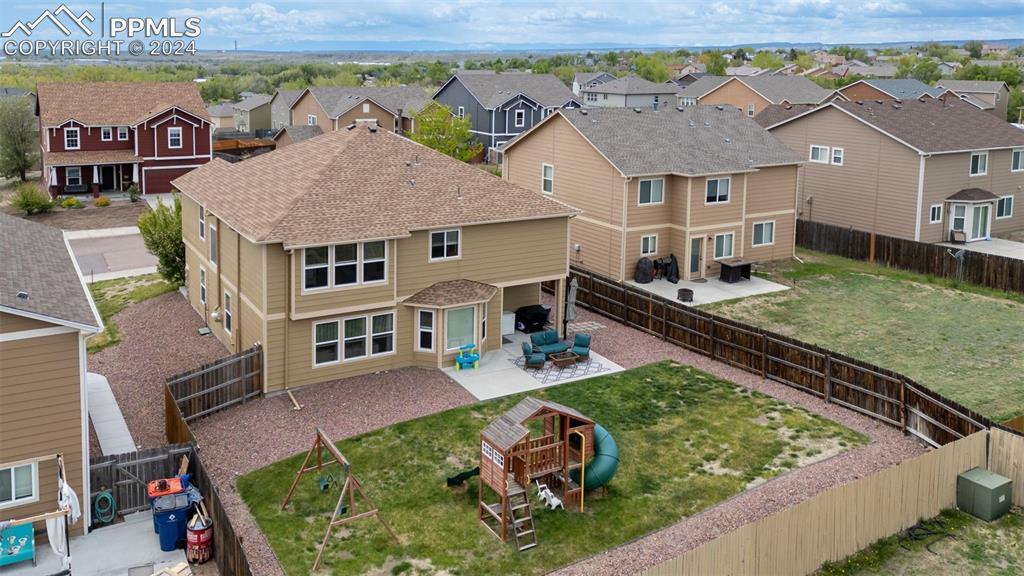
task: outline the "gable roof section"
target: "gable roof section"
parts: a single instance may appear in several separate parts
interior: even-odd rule
[[[776,125],[783,121],[813,109],[818,105],[812,104],[771,104],[754,116],[754,121],[764,128]]]
[[[282,243],[286,249],[315,245],[409,236],[413,231],[443,227],[574,216],[578,211],[560,202],[542,196],[377,127],[361,126],[335,131],[234,164],[216,159],[172,181],[175,188],[191,197],[250,240],[259,243]]]
[[[61,230],[20,218],[0,213],[0,280],[0,310],[71,327],[88,332],[99,332],[102,328],[101,321]],[[28,299],[18,298],[18,292],[28,293]]]
[[[399,86],[395,87],[314,87],[308,89],[314,96],[331,118],[336,118],[344,114],[368,98],[395,116],[401,109],[403,117],[411,117],[412,113],[419,111],[430,98],[425,91],[418,87],[412,86]]]
[[[135,125],[158,113],[175,107],[209,123],[210,117],[195,82],[96,82],[92,83],[39,83],[37,109],[43,127],[57,126],[71,119],[90,126]]]
[[[461,72],[452,77],[446,85],[457,78],[485,109],[493,109],[521,93],[544,107],[560,107],[571,101],[577,102],[576,95],[553,74],[511,73],[476,73],[466,74]]]
[[[281,128],[272,138],[276,141],[282,134],[287,133],[291,139],[293,143],[300,142],[316,136],[322,135],[324,130],[318,125],[288,125]]]
[[[458,279],[438,282],[412,295],[403,302],[405,305],[444,308],[460,305],[474,304],[489,301],[497,292],[498,288],[492,285],[465,279]]]
[[[679,90],[675,84],[660,84],[651,82],[643,78],[636,76],[626,76],[583,89],[588,92],[627,95],[660,94],[676,94]]]
[[[609,80],[603,80],[606,82],[615,78],[615,76],[607,72],[600,71],[598,72],[577,72],[574,76],[574,82],[582,86],[594,80],[599,79],[604,76],[609,76]]]
[[[271,95],[260,94],[256,94],[245,99],[233,105],[233,108],[244,111],[250,111],[259,107],[270,103],[272,99]]]
[[[213,105],[207,107],[207,111],[211,118],[216,117],[226,117],[233,116],[234,108],[237,104],[230,101]]]
[[[720,76],[703,76],[680,92],[680,96],[699,99],[719,88],[728,81],[741,82],[773,104],[788,102],[792,104],[817,104],[827,98],[830,92],[822,88],[804,76],[769,75],[733,77]]]
[[[916,79],[905,78],[901,79],[889,79],[869,78],[863,79],[848,86],[852,86],[858,83],[865,83],[887,94],[896,99],[916,99],[923,95],[927,95],[933,97],[937,97],[945,91],[940,88],[934,88]]]
[[[956,92],[968,92],[997,93],[1006,88],[1005,82],[999,81],[958,80],[944,80],[937,81],[936,86],[952,90]]]

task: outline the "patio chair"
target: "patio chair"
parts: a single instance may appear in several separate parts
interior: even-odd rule
[[[590,348],[592,337],[590,334],[576,333],[574,336],[574,340],[572,350],[580,359],[589,359]]]
[[[529,342],[524,341],[522,344],[523,353],[525,361],[525,367],[530,368],[543,368],[546,360],[546,355],[542,352],[534,352],[532,347]]]

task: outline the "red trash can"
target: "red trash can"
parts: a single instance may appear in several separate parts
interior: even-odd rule
[[[212,519],[197,515],[194,519],[194,522],[190,522],[187,529],[186,557],[189,562],[196,563],[204,563],[210,559],[212,555],[213,525]]]

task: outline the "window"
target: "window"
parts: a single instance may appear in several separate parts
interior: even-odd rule
[[[682,96],[681,101],[682,106],[686,107],[691,106],[695,106],[696,104],[696,98],[690,97],[683,97]]]
[[[461,252],[460,239],[460,230],[453,230],[435,231],[430,233],[430,260],[441,260],[458,258]]]
[[[754,223],[753,229],[752,246],[763,246],[772,245],[774,242],[774,221],[767,221],[765,222]]]
[[[0,468],[0,508],[17,505],[38,500],[37,464],[35,462],[6,468]]]
[[[64,128],[64,137],[65,149],[73,150],[74,149],[79,149],[80,145],[80,128]]]
[[[418,310],[418,328],[417,349],[425,351],[434,351],[434,312],[431,310]]]
[[[552,165],[542,164],[542,191],[549,194],[553,193],[554,168]]]
[[[828,163],[829,148],[826,146],[810,145],[810,161],[818,163]]]
[[[641,237],[641,255],[654,255],[657,251],[657,235],[646,235]]]
[[[117,129],[117,137],[118,141],[124,141],[128,140],[128,126],[119,126]]]
[[[838,166],[842,166],[844,161],[844,148],[832,148],[831,160],[831,164]]]
[[[101,141],[109,141],[113,140],[113,131],[112,127],[101,127]]]
[[[715,234],[715,250],[714,259],[716,260],[730,258],[733,256],[733,242],[734,234],[730,232],[731,233]]]
[[[585,95],[586,101],[591,102],[596,102],[597,100],[597,94],[593,92],[587,92]]]
[[[463,106],[459,106],[457,110],[457,115],[460,119],[465,117],[465,109]]]
[[[198,206],[198,228],[199,236],[201,240],[205,240],[206,236],[206,219],[205,208],[202,206]]]
[[[325,246],[320,247],[306,248],[303,250],[304,256],[304,289],[311,289],[327,287],[329,284],[329,247]]]
[[[514,127],[521,127],[525,126],[525,110],[515,110],[514,115]]]
[[[311,114],[307,116],[307,124],[311,126],[315,126],[318,124],[318,120],[316,115]]]
[[[341,286],[357,284],[359,268],[358,263],[358,244],[347,244],[333,246],[334,286]],[[330,248],[324,246],[324,249],[330,252]]]
[[[380,241],[366,242],[361,245],[362,251],[362,277],[361,282],[365,284],[385,281],[386,267],[386,242],[382,240]]]
[[[1014,196],[1005,196],[998,199],[997,203],[996,216],[997,219],[1012,217],[1013,213]]]
[[[344,319],[344,359],[348,360],[366,357],[367,353],[366,340],[366,317]]]
[[[326,365],[338,362],[340,358],[339,353],[338,321],[328,321],[314,324],[314,355],[313,360],[314,366]]]
[[[640,180],[638,184],[638,205],[642,205],[661,204],[664,200],[663,195],[664,179],[661,178],[657,179],[648,179]]]
[[[182,127],[169,127],[168,130],[168,147],[173,149],[177,149],[182,147]]]
[[[365,113],[369,113],[370,111],[370,107],[369,103],[363,103],[362,108],[362,112]]]
[[[935,223],[939,223],[942,221],[943,209],[943,205],[939,204],[930,206],[930,217],[929,222],[933,224]]]
[[[216,227],[210,222],[208,234],[209,236],[209,261],[215,265],[218,263],[218,232]]]
[[[453,350],[457,349],[464,345],[469,344],[474,342],[474,332],[475,320],[474,307],[466,307],[468,308],[453,309],[447,310],[446,331],[446,350]]]
[[[965,224],[966,206],[962,205],[954,205],[953,207],[952,230],[961,232],[965,231]]]
[[[390,353],[394,351],[394,317],[393,313],[372,315],[371,320],[372,335],[371,338],[371,355],[380,355]]]
[[[82,184],[81,167],[66,167],[66,182],[67,186],[79,186]]]
[[[1016,149],[1012,151],[1011,171],[1015,172],[1024,171],[1024,149]]]
[[[602,100],[607,100],[608,98],[608,94],[604,93],[605,94],[601,94],[602,98]]]
[[[755,104],[751,103],[747,105],[747,116],[752,117],[755,115]]]
[[[709,178],[706,182],[706,204],[715,204],[726,203],[729,201],[731,181],[730,177],[722,178]]]
[[[225,291],[224,298],[223,313],[224,311],[223,323],[225,331],[229,334],[232,334],[233,325],[232,304],[231,295]]]
[[[659,104],[660,100],[659,96],[658,95],[654,95],[653,98],[653,102],[655,105]]]
[[[488,309],[488,303],[484,302],[482,308],[482,314],[480,322],[480,326],[481,342],[487,338],[487,331]]]
[[[199,296],[201,304],[206,304],[207,300],[207,274],[205,268],[200,268],[199,283]]]
[[[970,176],[978,176],[987,174],[987,166],[988,152],[977,152],[971,154]]]

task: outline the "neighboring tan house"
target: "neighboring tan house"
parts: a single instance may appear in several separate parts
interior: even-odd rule
[[[817,104],[825,100],[831,93],[803,76],[768,75],[741,77],[703,76],[679,93],[679,104],[683,106],[706,105],[730,105],[752,117],[771,104]]]
[[[661,105],[675,106],[675,96],[679,89],[674,83],[654,83],[636,76],[626,76],[581,89],[580,95],[585,106],[591,107],[651,107]]]
[[[276,133],[273,138],[276,144],[276,148],[281,148],[285,146],[300,142],[316,136],[322,135],[323,131],[319,125],[291,125],[280,128]]]
[[[571,224],[572,263],[619,280],[632,279],[638,259],[676,256],[684,280],[716,275],[720,260],[735,258],[758,261],[788,258],[794,254],[795,198],[799,157],[746,116],[727,106],[699,106],[682,108],[641,109],[607,108],[560,111],[504,147],[503,178],[583,209]]]
[[[770,132],[808,160],[801,176],[798,201],[798,217],[922,242],[939,242],[951,239],[951,231],[963,232],[968,242],[990,238],[992,234],[1024,229],[1024,215],[1016,208],[1016,200],[1024,201],[1024,131],[958,100],[914,99],[898,103],[893,101],[833,102],[769,126]]]
[[[36,113],[39,119],[42,157],[42,176],[52,195],[126,190],[132,183],[137,183],[142,194],[169,193],[171,180],[209,161],[212,157],[212,125],[204,103],[194,82],[165,83],[159,82],[98,82],[94,83],[39,83]]]
[[[0,523],[57,510],[57,453],[63,457],[67,480],[82,503],[83,520],[72,528],[75,534],[85,534],[90,523],[89,434],[86,386],[87,357],[85,339],[102,330],[102,323],[61,230],[0,213],[0,320]],[[43,522],[33,524],[36,531],[44,530]]]
[[[698,79],[709,75],[705,72],[689,72],[676,78],[666,81],[666,84],[673,84],[681,89],[689,86],[698,80]]]
[[[470,118],[471,131],[484,146],[485,159],[494,163],[500,163],[500,153],[497,149],[509,140],[531,128],[557,109],[583,106],[582,101],[554,75],[549,74],[475,72],[460,72],[449,79],[434,95],[434,100],[449,107],[455,116]]]
[[[831,69],[836,77],[844,77],[856,75],[872,78],[883,79],[889,79],[894,78],[898,72],[898,68],[896,65],[880,63],[869,65],[847,65],[834,67]]]
[[[957,96],[983,110],[990,112],[1002,120],[1006,120],[1009,97],[1009,90],[1005,82],[997,81],[959,80],[943,79],[936,83],[936,87],[953,91]]]
[[[271,129],[271,95],[258,94],[249,97],[233,105],[234,128],[241,132],[248,132],[265,131]]]
[[[580,72],[575,74],[572,87],[572,91],[575,95],[580,96],[582,90],[607,82],[615,80],[616,76],[607,72]]]
[[[265,391],[273,391],[410,366],[438,368],[451,365],[458,347],[472,342],[485,352],[501,347],[504,313],[541,302],[541,282],[555,281],[561,303],[568,271],[568,223],[577,211],[371,124],[335,131],[231,165],[218,160],[174,182],[182,194],[182,217],[189,302],[208,322],[214,335],[233,352],[263,343]],[[562,307],[556,304],[550,319],[561,332]]]
[[[771,69],[760,68],[744,64],[740,66],[726,67],[726,76],[758,76],[771,73]]]
[[[901,100],[909,100],[924,97],[937,98],[945,91],[940,88],[930,86],[916,79],[890,79],[866,78],[850,84],[835,91],[848,101]]]
[[[319,125],[324,132],[346,129],[349,125],[359,122],[374,122],[383,129],[401,134],[414,131],[413,115],[431,100],[422,88],[414,86],[394,87],[312,87],[305,90],[292,102],[289,125]]]
[[[212,105],[207,107],[207,111],[210,117],[212,126],[214,130],[221,129],[234,129],[235,125],[235,119],[234,102],[223,102],[223,103]]]
[[[294,102],[304,91],[300,89],[288,90],[282,89],[278,89],[271,99],[271,129],[278,130],[283,127],[291,124],[291,107]],[[302,124],[307,124],[303,121]]]

